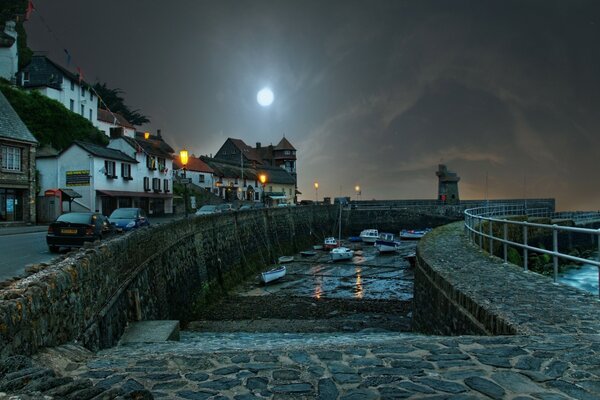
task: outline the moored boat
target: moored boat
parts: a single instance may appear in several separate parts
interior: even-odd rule
[[[379,233],[377,229],[368,229],[361,231],[360,236],[363,242],[370,243],[375,243],[375,242],[379,237]]]
[[[284,266],[280,266],[280,267],[264,272],[261,273],[261,275],[262,281],[266,284],[275,280],[282,278],[286,273],[286,267]]]
[[[430,229],[427,229],[423,230],[404,230],[400,231],[399,235],[400,239],[405,240],[417,240],[421,239],[424,235],[430,231],[432,230]]]
[[[311,257],[316,255],[317,253],[314,251],[301,251],[300,253],[302,257]]]
[[[362,242],[362,238],[359,236],[350,236],[348,239],[349,242]]]
[[[344,247],[337,247],[333,249],[332,249],[330,253],[330,254],[332,261],[337,261],[353,259],[352,258],[354,254],[354,251],[348,248]]]
[[[278,262],[281,263],[286,263],[291,262],[295,259],[294,258],[293,256],[281,256],[278,258]]]
[[[399,244],[395,240],[393,233],[381,233],[379,237],[375,242],[375,246],[380,253],[393,252],[398,250]]]
[[[328,249],[330,250],[335,248],[339,246],[339,244],[337,240],[333,237],[326,237],[324,241],[324,246],[323,244],[324,249]]]

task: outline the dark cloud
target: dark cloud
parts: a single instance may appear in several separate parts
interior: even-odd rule
[[[433,198],[436,191],[435,165],[442,160],[461,175],[462,197],[482,198],[487,174],[490,198],[556,196],[560,208],[599,209],[600,187],[595,185],[597,150],[600,144],[598,111],[600,104],[600,7],[596,1],[296,1],[119,1],[89,2],[57,0],[36,4],[38,10],[89,77],[96,77],[127,92],[127,101],[152,117],[152,128],[161,128],[175,147],[187,147],[197,154],[214,153],[227,136],[239,137],[248,142],[277,143],[284,132],[299,150],[299,186],[308,199],[313,197],[312,181],[320,180],[320,195],[351,194],[356,183],[362,185],[364,198]],[[36,17],[27,26],[33,49],[50,51],[57,60],[64,58],[62,50]],[[255,101],[256,92],[265,84],[273,88],[276,98],[272,107],[264,110]]]

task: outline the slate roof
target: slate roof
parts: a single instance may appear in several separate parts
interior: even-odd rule
[[[267,174],[267,183],[280,184],[295,184],[295,178],[282,168],[266,166],[263,165],[256,168],[249,167],[244,167],[244,178],[251,180],[258,180],[258,176],[262,173]],[[241,169],[239,163],[230,162],[222,160],[202,156],[201,159],[213,169],[216,176],[230,178],[241,178]]]
[[[280,142],[276,145],[274,149],[277,150],[296,150],[290,142],[284,137],[283,137]]]
[[[188,159],[188,163],[186,167],[188,171],[202,172],[209,173],[214,173],[214,170],[205,162],[199,158],[190,156]],[[182,166],[179,160],[179,155],[177,155],[173,162],[173,167],[176,169],[181,169]]]
[[[241,151],[242,151],[245,156],[248,160],[255,161],[261,163],[263,162],[262,158],[258,152],[252,147],[247,145],[243,140],[239,139],[232,138],[228,138],[234,145],[236,147]]]
[[[148,140],[144,138],[144,132],[136,132],[134,140],[138,143],[147,154],[158,156],[160,157],[172,159],[172,154],[175,152],[173,148],[164,141],[161,136],[151,135]]]
[[[0,138],[10,139],[22,142],[26,142],[35,144],[39,143],[26,126],[12,107],[1,91],[0,94]]]
[[[98,107],[97,114],[97,119],[104,122],[115,125],[119,125],[119,126],[131,129],[135,129],[133,125],[126,120],[121,114],[117,113],[112,113],[109,111]],[[116,117],[116,122],[115,120]]]
[[[91,86],[83,78],[80,84],[79,79],[79,74],[74,73],[57,63],[53,61],[45,55],[34,54],[30,63],[19,71],[29,71],[31,75],[28,83],[22,82],[20,74],[19,75],[19,83],[24,87],[29,88],[43,86],[53,87],[61,91],[61,82],[57,79],[52,79],[54,70],[56,70],[64,76],[65,76],[78,85],[83,86]]]
[[[85,142],[79,141],[74,141],[73,145],[77,145],[82,148],[86,151],[95,156],[102,158],[122,161],[132,163],[138,163],[138,161],[132,158],[119,150],[108,148],[103,146]]]

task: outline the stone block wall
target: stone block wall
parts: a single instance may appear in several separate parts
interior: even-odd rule
[[[289,208],[258,210],[177,220],[165,225],[146,228],[86,248],[78,252],[69,253],[65,259],[27,278],[16,282],[0,291],[0,357],[16,354],[33,354],[40,348],[58,345],[75,340],[82,342],[89,348],[96,349],[115,345],[129,320],[144,319],[178,319],[184,322],[193,318],[195,310],[209,300],[212,294],[225,290],[274,261],[280,255],[300,250],[321,239],[314,233],[329,230],[337,216],[334,207],[291,207]]]

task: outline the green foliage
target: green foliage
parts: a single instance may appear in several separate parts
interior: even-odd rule
[[[510,263],[520,266],[524,265],[523,264],[522,258],[518,250],[513,247],[508,247],[507,256],[509,264]]]
[[[101,107],[108,107],[113,112],[121,114],[127,121],[136,126],[150,122],[149,118],[141,113],[139,109],[132,110],[126,105],[122,96],[124,93],[120,88],[112,89],[107,87],[106,83],[98,83],[94,84],[94,88],[102,100],[104,104],[100,104]]]
[[[66,148],[75,140],[81,140],[102,145],[108,144],[108,138],[100,131],[94,127],[90,121],[77,114],[70,111],[57,101],[48,98],[35,91],[25,91],[0,83],[0,89],[28,128],[40,143],[40,146],[49,145],[60,151]]]

